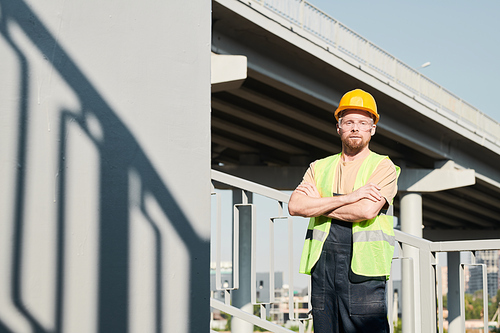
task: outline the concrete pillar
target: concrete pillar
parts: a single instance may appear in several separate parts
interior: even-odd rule
[[[196,333],[209,331],[210,318],[210,94],[211,0],[180,1],[62,1],[0,0],[0,170],[0,332],[155,332]]]
[[[436,164],[439,169],[416,169],[404,168],[398,183],[399,192],[403,194],[401,200],[401,231],[422,238],[422,227],[423,223],[422,212],[422,198],[420,192],[435,192],[475,184],[475,174],[474,170],[457,169],[453,161]],[[434,261],[433,256],[419,258],[419,250],[403,244],[404,257],[413,258],[413,272],[411,272],[410,261],[404,260],[402,264],[402,320],[403,332],[422,332],[422,320],[429,320],[422,317],[422,307],[428,307],[433,306],[433,301],[429,301],[427,294],[424,305],[421,301],[420,293],[421,285],[416,281],[420,276],[420,262],[425,272],[433,275],[428,266]],[[425,288],[431,288],[432,281],[425,280]],[[426,326],[433,325],[426,321]],[[416,282],[412,287],[412,280]],[[427,312],[429,308],[424,308]]]
[[[448,333],[460,333],[464,331],[464,329],[461,324],[460,313],[460,252],[448,252],[447,256],[448,268],[448,320],[449,324]]]
[[[403,249],[404,257],[409,257],[413,258],[413,275],[411,272],[410,262],[407,260],[403,260],[402,267],[402,325],[403,333],[414,332],[420,332],[421,328],[420,301],[420,292],[419,285],[414,279],[419,276],[419,250],[403,244]],[[401,231],[418,237],[422,237],[422,197],[420,193],[406,192],[402,195],[401,202]]]
[[[239,289],[232,291],[232,305],[248,313],[253,313],[253,306],[251,303],[251,239],[252,231],[251,227],[252,215],[252,211],[250,206],[237,206],[239,213],[239,233],[238,237],[239,241],[239,254],[238,258],[239,264]],[[236,333],[252,333],[254,328],[252,324],[237,318],[233,316],[231,323],[231,332]],[[233,204],[248,204],[252,203],[252,193],[246,192],[239,190],[233,190]]]

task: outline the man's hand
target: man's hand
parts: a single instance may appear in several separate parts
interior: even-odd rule
[[[341,206],[346,204],[345,198],[348,196],[326,197],[322,197],[317,188],[314,184],[303,182],[295,189],[290,198],[288,205],[289,213],[293,216],[314,217],[322,215]]]
[[[376,216],[385,203],[385,199],[381,195],[379,186],[373,183],[369,183],[349,194],[345,195],[329,197],[322,197],[314,184],[304,182],[297,187],[292,194],[288,206],[290,215],[294,216],[313,217],[324,215],[329,217],[351,222],[358,222],[362,220],[370,219]]]
[[[356,202],[362,199],[367,199],[372,201],[375,202],[381,201],[383,199],[381,194],[380,193],[381,188],[377,185],[372,183],[368,183],[350,194],[348,195],[352,197],[352,202]]]
[[[305,195],[312,198],[321,198],[321,196],[315,185],[310,183],[304,182],[303,181],[296,189],[296,191]]]
[[[349,203],[336,209],[332,210],[325,215],[328,217],[350,222],[358,222],[372,219],[377,216],[380,210],[386,203],[385,198],[381,196],[380,189],[381,189],[377,184],[369,183],[347,195]]]

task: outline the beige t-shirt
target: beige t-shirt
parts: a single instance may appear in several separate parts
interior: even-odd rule
[[[381,195],[385,198],[388,203],[391,203],[397,192],[396,169],[394,164],[388,159],[383,159],[370,177],[368,181],[369,182],[376,184],[381,188]],[[352,193],[358,171],[365,158],[361,158],[345,163],[341,158],[336,169],[331,172],[335,172],[333,188],[336,194],[347,194]],[[311,163],[303,178],[303,182],[315,184],[314,175],[314,166],[315,162]]]

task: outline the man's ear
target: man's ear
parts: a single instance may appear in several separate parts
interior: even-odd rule
[[[339,123],[336,124],[336,125],[337,134],[338,133],[340,136],[339,130],[340,132]]]
[[[371,136],[373,136],[375,134],[376,130],[376,125],[374,125],[371,130]]]

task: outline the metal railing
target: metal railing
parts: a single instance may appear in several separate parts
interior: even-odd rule
[[[221,238],[221,199],[217,192],[213,191],[212,195],[216,196],[216,241],[215,252],[216,263],[215,268],[216,290],[224,292],[224,303],[212,298],[211,303],[212,307],[253,324],[274,332],[291,332],[278,325],[273,324],[266,320],[270,306],[276,302],[275,295],[275,268],[274,257],[275,253],[274,242],[274,229],[276,223],[284,221],[288,228],[288,253],[293,253],[293,233],[292,218],[283,212],[283,204],[288,202],[290,196],[277,190],[244,180],[212,169],[212,180],[232,187],[242,191],[242,203],[233,205],[233,236],[232,285],[224,287],[221,282]],[[257,299],[256,264],[257,257],[256,248],[257,232],[255,206],[248,202],[247,193],[258,194],[276,201],[278,210],[278,214],[269,218],[268,230],[269,238],[269,290],[268,301],[262,303]],[[239,239],[240,215],[248,214],[251,225],[251,275],[250,279],[251,289],[251,303],[260,307],[260,318],[252,315],[230,306],[232,291],[239,288],[239,271],[240,267],[239,256]],[[293,257],[291,254],[287,259],[289,284],[288,297],[288,316],[290,320],[296,321],[300,331],[304,332],[305,326],[304,322],[299,320],[294,301],[293,284],[294,269],[293,264]]]
[[[460,279],[460,315],[461,327],[465,329],[465,285],[464,270],[465,266],[481,266],[483,278],[483,306],[484,326],[485,332],[488,332],[488,294],[486,266],[483,264],[475,264],[475,251],[500,250],[500,239],[488,240],[448,241],[438,242],[434,242],[420,238],[395,230],[397,248],[398,256],[393,259],[405,259],[412,262],[411,269],[419,268],[418,283],[420,287],[420,292],[419,299],[414,300],[415,307],[412,312],[416,313],[417,307],[421,310],[421,332],[436,332],[436,328],[443,333],[443,310],[442,287],[441,275],[437,274],[437,265],[436,258],[438,253],[461,252],[470,252],[472,255],[471,260],[472,264],[461,263],[458,268]],[[418,261],[413,258],[405,257],[404,245],[419,249]],[[448,266],[448,274],[451,274],[454,268]],[[388,289],[392,289],[392,284],[389,283]],[[391,298],[387,304],[391,307]],[[389,316],[392,312],[389,309]],[[437,309],[436,306],[436,297],[437,299]],[[414,276],[411,272],[410,276]],[[436,312],[438,315],[436,319]]]
[[[436,107],[436,111],[448,116],[465,126],[472,128],[475,133],[500,146],[500,124],[490,117],[438,84],[376,45],[364,38],[354,31],[306,1],[302,0],[260,0],[244,1],[238,0],[246,4],[254,2],[261,5],[252,7],[258,10],[260,6],[277,14],[291,23],[293,31],[299,34],[301,30],[311,34],[323,41],[327,44],[327,49],[333,48],[348,56],[353,60],[374,70],[390,81],[398,85],[407,95],[414,97],[417,96]]]
[[[289,195],[277,190],[264,186],[214,170],[212,170],[212,181],[244,192],[242,204],[234,205],[235,212],[233,222],[233,229],[238,229],[238,207],[246,206],[250,207],[252,228],[251,291],[251,303],[260,306],[260,317],[253,315],[231,306],[231,292],[238,288],[238,272],[239,268],[237,240],[233,240],[234,244],[233,265],[233,281],[232,286],[224,287],[221,283],[221,228],[220,197],[215,190],[211,193],[216,196],[216,225],[216,289],[224,293],[224,302],[211,298],[211,307],[273,332],[289,332],[289,330],[266,320],[267,314],[266,305],[273,305],[275,292],[274,279],[274,264],[272,259],[270,266],[269,302],[261,303],[256,299],[256,271],[255,267],[256,253],[255,241],[257,237],[255,225],[255,217],[254,206],[245,201],[248,193],[253,193],[275,200],[279,208],[279,216],[269,218],[269,233],[273,234],[274,222],[278,219],[285,219],[289,225],[289,254],[288,263],[289,285],[288,299],[289,318],[297,322],[300,332],[304,332],[308,318],[298,318],[293,299],[293,274],[295,269],[291,258],[293,245],[290,225],[292,221],[288,214],[283,214],[283,205],[288,203]],[[475,251],[496,250],[500,249],[500,240],[453,241],[439,242],[433,242],[395,230],[397,256],[393,259],[405,261],[409,263],[412,286],[418,281],[420,293],[414,301],[412,313],[416,314],[418,308],[421,320],[420,325],[415,325],[415,315],[410,319],[414,322],[410,323],[416,333],[415,327],[420,327],[420,332],[443,332],[443,307],[441,274],[437,274],[436,255],[442,252],[461,252],[468,251],[473,254],[471,265],[475,265],[474,255]],[[461,285],[460,291],[461,311],[460,319],[463,327],[465,322],[464,301],[464,268],[467,264],[461,263],[460,267]],[[488,321],[486,271],[483,266],[484,325],[487,329]],[[392,280],[388,281],[388,313],[392,332],[392,306],[393,302],[392,285]],[[418,258],[405,257],[405,248],[411,247],[419,250]],[[274,257],[273,237],[270,237],[270,258]],[[238,233],[233,230],[233,238],[237,238]],[[414,276],[413,272],[418,272],[418,276]]]

